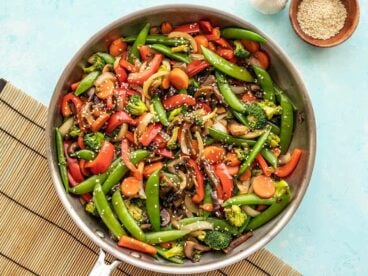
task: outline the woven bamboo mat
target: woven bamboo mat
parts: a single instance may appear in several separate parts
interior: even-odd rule
[[[0,130],[0,271],[0,275],[87,275],[97,259],[99,250],[77,227],[66,213],[54,190],[48,170],[47,161],[45,155],[45,128],[47,108],[12,85],[0,79]],[[300,275],[299,273],[264,248],[243,261],[231,266],[212,272],[204,273],[199,275]],[[112,275],[160,275],[122,263]],[[112,256],[107,256],[107,262],[111,262]]]

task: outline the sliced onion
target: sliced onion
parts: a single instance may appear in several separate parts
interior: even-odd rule
[[[113,138],[114,143],[115,142],[119,142],[124,138],[126,133],[128,129],[128,125],[127,123],[123,123],[117,136]]]
[[[162,64],[163,65],[164,65],[168,72],[169,71],[171,70],[171,67],[169,59],[165,59],[167,58],[163,59]]]
[[[172,32],[168,34],[168,38],[174,38],[176,37],[183,38],[189,41],[190,45],[191,43],[192,50],[195,54],[198,51],[197,44],[193,37],[190,35],[186,33],[182,32]]]
[[[180,62],[176,62],[172,67],[174,68],[178,68],[184,70],[182,71],[186,71],[187,65],[184,63]]]
[[[138,139],[143,133],[146,129],[148,125],[154,117],[155,116],[151,113],[146,113],[140,121],[134,133],[134,140],[135,144],[138,144]]]
[[[249,193],[250,187],[250,182],[251,184],[250,180],[245,180],[247,181],[237,182],[237,186],[239,190],[239,194],[245,194]]]
[[[279,158],[279,164],[282,165],[286,164],[287,163],[291,160],[291,154],[288,152],[287,154],[283,155],[282,154]]]
[[[236,94],[242,94],[244,93],[246,88],[243,86],[230,86],[231,90]]]
[[[189,55],[192,60],[204,60],[204,56],[201,54],[191,54]]]
[[[252,217],[254,217],[260,214],[260,212],[254,209],[247,205],[245,205],[240,208],[248,215]]]
[[[70,130],[74,123],[74,121],[72,117],[68,118],[59,128],[59,130],[62,136],[64,136],[69,133]]]
[[[159,71],[151,76],[144,82],[143,89],[142,93],[144,97],[150,98],[148,91],[151,85],[155,79],[161,77],[166,76],[170,73],[166,71]]]
[[[109,72],[111,72],[113,70],[113,66],[111,64],[107,64],[103,67],[102,72],[102,73]]]
[[[227,133],[228,133],[228,131],[226,127],[222,124],[218,122],[216,122],[212,125],[212,129],[213,128],[222,132]]]
[[[120,63],[121,56],[118,57],[117,56],[114,62],[113,67],[116,68],[119,66],[119,61]]]
[[[202,138],[199,132],[197,131],[195,131],[195,136],[197,140],[198,144],[199,157],[200,156],[202,156],[204,149],[204,143]]]
[[[189,212],[190,210],[190,212],[195,214],[198,215],[199,211],[199,210],[198,206],[194,204],[191,198],[187,193],[184,200],[185,207],[186,207]]]
[[[187,184],[187,178],[184,172],[180,170],[178,170],[177,173],[179,176],[181,180],[180,186],[180,190],[182,191],[186,188]]]
[[[115,75],[113,73],[109,72],[105,72],[103,73],[96,79],[95,84],[96,87],[101,85],[106,81],[111,81],[109,80],[115,81]]]
[[[207,221],[199,221],[186,225],[180,228],[183,230],[187,230],[191,232],[199,230],[213,230],[214,228],[213,224]]]
[[[252,56],[248,59],[249,64],[257,66],[262,67],[262,65],[259,61],[259,60]]]
[[[146,60],[145,62],[142,63],[139,68],[139,72],[142,72],[146,70],[148,64]]]

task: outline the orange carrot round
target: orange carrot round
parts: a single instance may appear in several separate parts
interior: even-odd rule
[[[162,169],[163,165],[164,165],[163,162],[159,162],[161,161],[153,163],[152,163],[144,167],[143,174],[146,177],[150,176],[152,173],[158,170]]]
[[[182,89],[187,89],[189,85],[189,79],[187,74],[182,70],[178,68],[174,68],[170,73],[169,76],[170,82],[175,88],[179,90]]]
[[[139,191],[141,187],[141,184],[139,180],[138,180],[134,177],[128,177],[124,179],[120,186],[120,189],[123,194],[128,197],[132,197],[138,194]]]
[[[119,246],[127,248],[141,252],[153,255],[157,253],[157,249],[154,247],[148,244],[135,239],[127,236],[123,235],[120,239],[118,243]]]
[[[241,166],[227,166],[228,171],[230,174],[230,175],[234,176],[238,174],[240,167]]]
[[[252,184],[253,189],[256,195],[262,198],[270,198],[274,195],[275,191],[275,186],[274,182],[271,177],[261,175],[254,178]]]
[[[248,168],[241,176],[240,174],[239,180],[244,181],[246,181],[250,179],[251,177],[251,170]]]
[[[250,52],[253,53],[257,52],[260,48],[260,44],[257,42],[249,40],[241,40],[241,42],[246,49]]]
[[[216,146],[209,146],[205,148],[203,153],[206,160],[211,164],[219,163],[220,162],[224,159],[225,151],[223,148]]]
[[[162,22],[161,27],[161,31],[163,34],[167,34],[171,32],[172,32],[173,28],[172,24],[169,22]]]
[[[200,46],[202,45],[207,48],[209,45],[208,39],[203,35],[199,35],[195,37],[194,38],[195,42],[196,41],[198,51],[197,52],[198,54],[202,53],[201,48]]]
[[[114,56],[118,56],[122,54],[127,48],[127,44],[124,42],[122,38],[117,38],[119,39],[114,40],[110,46],[109,49],[109,53]]]
[[[162,89],[168,89],[170,86],[170,80],[168,75],[164,77],[163,78],[161,84]]]
[[[234,166],[239,166],[241,163],[236,154],[237,153],[229,152],[228,152],[225,159],[225,163],[226,165],[231,167]]]
[[[260,64],[263,69],[267,70],[270,64],[269,58],[267,54],[263,51],[258,51],[254,53],[253,56],[258,60]]]

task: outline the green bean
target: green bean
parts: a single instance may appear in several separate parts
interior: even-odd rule
[[[258,81],[262,88],[264,92],[264,99],[273,102],[275,102],[275,93],[273,83],[271,78],[267,71],[259,67],[260,66],[252,65],[253,69],[257,77]]]
[[[248,127],[249,127],[248,122],[244,114],[241,113],[237,111],[232,109],[231,111],[235,118],[244,125]]]
[[[264,199],[263,199],[259,197],[254,194],[242,194],[233,197],[229,199],[223,203],[223,207],[225,207],[235,205],[257,205],[259,204],[270,205],[276,202],[274,198]]]
[[[208,182],[205,186],[205,193],[203,201],[203,205],[207,204],[211,204],[213,203],[211,195],[212,189],[211,190],[211,185],[209,185]],[[203,216],[207,218],[210,214],[211,213],[207,211],[203,211]]]
[[[160,121],[164,126],[168,126],[169,122],[167,117],[166,112],[161,102],[160,98],[156,95],[152,100],[152,101],[154,108],[156,114]]]
[[[120,182],[120,181],[129,170],[121,159],[120,157],[119,160],[115,167],[112,169],[108,176],[104,181],[102,187],[104,193],[108,193],[111,189],[113,187]],[[145,150],[137,150],[130,154],[130,160],[134,165],[138,163],[145,158],[150,154],[150,152]]]
[[[221,37],[231,39],[242,39],[256,41],[262,43],[266,43],[267,41],[264,37],[256,33],[249,30],[244,29],[240,28],[236,28],[228,27],[230,28],[226,28],[222,29],[221,33]]]
[[[126,233],[119,222],[116,218],[113,212],[110,207],[109,203],[102,190],[102,187],[100,183],[97,183],[93,191],[93,199],[99,215],[104,223],[110,231],[117,239],[118,239],[122,238],[120,237],[127,234]]]
[[[162,44],[168,46],[174,46],[185,45],[189,43],[188,41],[182,38],[169,38],[165,36],[161,35],[148,35],[146,39],[146,43],[149,44]],[[134,42],[137,38],[137,36],[128,36],[124,38],[124,41],[128,43]]]
[[[278,164],[278,160],[274,153],[269,149],[265,148],[261,150],[261,154],[266,161],[274,168],[277,168]]]
[[[130,56],[129,54],[128,60],[130,63],[134,63],[134,61],[137,57],[139,59],[140,56],[138,48],[146,43],[146,39],[148,35],[150,28],[150,23],[147,23],[140,32],[137,36],[137,37],[132,46],[130,52]]]
[[[245,222],[244,223],[238,230],[238,235],[244,234],[243,233],[248,226],[250,222],[252,217],[248,215]]]
[[[182,264],[184,263],[183,260],[177,257],[175,257],[167,258],[165,254],[165,250],[160,247],[156,246],[157,251],[158,255],[167,260],[174,263],[178,264]]]
[[[262,149],[262,148],[266,141],[269,134],[270,134],[271,128],[272,127],[268,126],[266,127],[266,131],[261,135],[252,149],[248,157],[243,163],[240,168],[238,175],[239,176],[243,174],[253,162],[257,155]]]
[[[247,227],[246,229],[249,230],[253,230],[260,227],[261,226],[268,222],[279,214],[284,210],[291,200],[291,195],[289,192],[285,192],[277,201],[264,211],[260,214],[253,218],[250,223]]]
[[[143,232],[132,216],[130,214],[123,200],[119,189],[117,189],[114,193],[112,197],[112,205],[114,210],[117,215],[118,218],[123,225],[132,236],[139,240],[143,241],[145,240],[145,236]]]
[[[105,62],[105,63],[113,65],[115,61],[115,57],[114,57],[111,55],[107,53],[102,52],[98,52],[97,55],[102,58]]]
[[[230,107],[236,111],[241,112],[245,112],[246,108],[243,102],[240,101],[240,100],[234,93],[231,89],[229,84],[226,78],[223,74],[216,70],[215,74],[217,83],[217,85],[225,101]]]
[[[267,122],[267,124],[271,126],[271,132],[272,132],[277,135],[281,134],[280,133],[280,129],[279,126],[278,126],[275,124],[271,122]]]
[[[93,71],[84,77],[79,84],[75,92],[73,93],[77,96],[78,96],[85,92],[94,85],[94,83],[97,78],[100,74],[100,71]]]
[[[232,63],[221,57],[212,51],[206,48],[201,45],[202,52],[206,60],[213,66],[220,71],[227,75],[240,80],[249,82],[253,82],[254,80],[252,76],[245,67],[240,67]]]
[[[146,183],[145,191],[146,195],[146,206],[148,217],[154,231],[159,231],[160,229],[160,212],[159,191],[159,176],[160,170],[156,171],[150,175]]]
[[[250,145],[248,146],[252,146],[256,144],[256,141],[242,138],[238,138],[227,134],[227,133],[217,130],[213,128],[208,128],[209,134],[211,137],[217,141],[232,145],[245,146]]]
[[[146,242],[150,244],[156,244],[166,242],[174,241],[179,239],[190,233],[190,231],[188,230],[170,230],[166,231],[163,231],[146,233]]]
[[[191,61],[188,55],[181,53],[173,53],[170,48],[162,44],[153,44],[152,43],[151,48],[163,54],[168,57],[185,63],[189,63]]]
[[[84,149],[77,151],[70,155],[70,156],[75,157],[77,157],[79,159],[89,160],[93,160],[94,159],[96,155],[93,151],[85,149]]]
[[[61,134],[58,128],[55,128],[55,132],[56,148],[57,152],[58,164],[60,174],[62,182],[66,191],[67,193],[69,189],[69,182],[68,178],[67,165],[65,156],[64,152],[63,139]]]
[[[213,224],[214,230],[226,231],[232,234],[236,234],[238,233],[238,229],[235,227],[231,225],[226,221],[222,219],[212,218],[211,217],[207,218],[202,216],[203,217],[196,217],[186,218],[179,221],[178,223],[180,227],[201,221],[207,221]]]

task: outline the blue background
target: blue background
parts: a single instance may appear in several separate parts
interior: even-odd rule
[[[368,170],[368,44],[368,22],[367,13],[362,12],[359,26],[351,39],[339,46],[329,49],[320,49],[308,45],[298,38],[292,30],[288,16],[288,7],[279,14],[271,16],[260,14],[251,8],[246,1],[201,1],[201,5],[206,5],[230,12],[247,20],[260,28],[281,46],[295,64],[305,81],[313,103],[317,122],[317,158],[311,183],[304,200],[295,216],[285,229],[266,247],[306,275],[368,275],[368,187],[366,178]],[[30,1],[13,0],[2,1],[0,11],[0,77],[5,78],[43,103],[48,104],[55,85],[63,69],[82,44],[99,29],[121,16],[140,9],[160,4],[176,3],[180,1],[151,0],[143,1],[98,1],[80,0]],[[362,11],[366,11],[368,2],[364,0],[360,2]],[[184,2],[198,4],[198,0]]]

